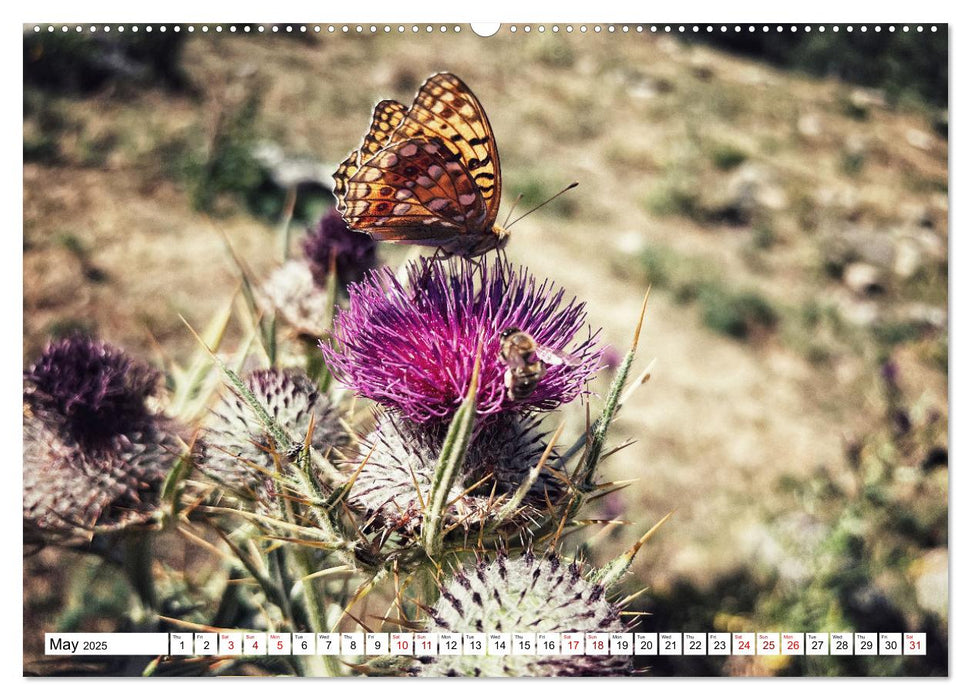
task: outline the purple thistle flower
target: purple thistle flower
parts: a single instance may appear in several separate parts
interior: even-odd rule
[[[369,273],[363,282],[349,287],[350,304],[336,316],[333,347],[320,343],[326,362],[336,377],[359,394],[398,411],[414,422],[447,421],[460,405],[469,386],[478,347],[482,342],[481,370],[477,409],[480,415],[554,409],[578,396],[600,367],[602,351],[597,345],[597,335],[587,326],[584,305],[574,299],[564,303],[564,291],[548,280],[539,283],[525,268],[497,259],[492,265],[455,259],[412,263],[407,270],[408,284],[401,283],[387,266]],[[503,378],[509,366],[500,358],[501,332],[512,327],[528,333],[545,352],[564,358],[563,362],[546,365],[546,372],[530,394],[511,399]]]
[[[604,347],[603,362],[606,368],[610,371],[615,371],[621,364],[625,355],[613,345],[608,345]]]
[[[324,287],[331,268],[331,261],[333,256],[339,283],[345,287],[351,283],[360,281],[368,270],[373,269],[377,265],[376,246],[374,240],[365,234],[348,228],[340,214],[333,210],[321,218],[314,228],[309,230],[303,242],[303,250],[315,282],[320,287]]]
[[[50,344],[39,360],[24,373],[23,510],[25,537],[43,542],[57,539],[90,538],[94,527],[107,530],[151,520],[158,506],[158,494],[165,477],[182,452],[175,423],[164,415],[154,413],[147,403],[157,390],[160,373],[110,345],[76,335]]]
[[[122,351],[107,344],[76,335],[50,344],[41,357],[24,375],[24,400],[35,415],[50,423],[59,423],[78,443],[93,444],[131,430],[152,419],[145,405],[146,400],[155,394],[160,377],[158,371],[129,357]]]

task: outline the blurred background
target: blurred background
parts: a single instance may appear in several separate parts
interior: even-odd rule
[[[517,194],[523,212],[576,179],[581,186],[517,224],[507,254],[588,303],[589,320],[621,354],[627,347],[647,285],[653,288],[636,371],[656,357],[652,379],[625,405],[613,434],[637,441],[606,461],[605,479],[638,481],[602,502],[594,517],[629,523],[592,527],[570,543],[598,565],[621,552],[670,510],[676,514],[640,553],[629,586],[641,631],[919,631],[929,635],[926,657],[659,657],[648,664],[653,675],[922,675],[947,673],[948,166],[947,31],[729,35],[690,40],[635,32],[586,33],[503,27],[494,37],[437,32],[262,35],[236,32],[107,33],[24,32],[24,360],[32,363],[50,338],[85,330],[159,364],[188,357],[195,346],[178,315],[200,328],[231,300],[239,285],[223,234],[259,276],[281,260],[278,232],[288,192],[295,192],[293,242],[332,205],[330,173],[363,136],[375,101],[390,97],[408,104],[425,77],[447,69],[473,88],[489,115],[502,158],[504,189],[500,222]],[[76,613],[79,599],[117,595],[81,557],[47,551],[25,559],[24,628],[88,629]],[[566,434],[583,430],[583,408],[573,406]],[[393,265],[409,251],[382,245],[378,255]],[[42,642],[25,633],[25,657],[40,653]]]

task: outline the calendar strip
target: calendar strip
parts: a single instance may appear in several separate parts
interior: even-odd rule
[[[881,633],[709,632],[612,633],[588,632],[543,633],[525,632],[501,633],[305,633],[240,631],[212,633],[46,633],[45,654],[61,656],[278,656],[324,655],[365,657],[391,655],[415,656],[474,655],[485,656],[528,655],[698,656],[765,656],[822,655],[873,656],[926,655],[926,633]]]

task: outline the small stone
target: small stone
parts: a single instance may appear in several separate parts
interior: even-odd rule
[[[762,188],[757,194],[757,200],[760,205],[767,209],[774,211],[780,211],[787,207],[788,201],[788,197],[784,189],[780,186],[776,184],[771,184]]]
[[[713,219],[736,224],[745,224],[751,221],[756,212],[761,210],[780,211],[788,205],[788,198],[784,189],[776,180],[775,174],[767,168],[759,164],[749,163],[738,168],[721,188],[713,194],[709,200],[702,205],[708,211]]]
[[[880,270],[873,265],[861,262],[855,262],[845,266],[843,274],[843,282],[856,296],[865,297],[883,293],[885,289]]]
[[[863,232],[863,236],[856,249],[861,261],[865,262],[882,269],[888,269],[892,266],[895,255],[894,245],[888,237],[875,231]]]
[[[930,230],[922,230],[915,233],[914,238],[919,244],[924,255],[935,261],[942,262],[947,260],[947,246],[946,242],[942,236]]]
[[[843,270],[852,263],[864,263],[882,270],[892,269],[896,253],[894,243],[889,237],[873,229],[853,226],[846,228],[831,236],[823,248],[823,253],[828,266],[834,269]]]
[[[854,188],[841,186],[822,186],[815,193],[815,197],[818,207],[838,209],[846,211],[854,211],[859,205],[859,196]]]
[[[927,304],[916,302],[907,306],[904,314],[909,321],[927,326],[940,330],[946,328],[947,324],[947,310]]]
[[[922,267],[923,259],[921,247],[918,242],[911,238],[905,238],[897,241],[895,248],[895,254],[893,266],[893,272],[899,277],[906,279],[913,277]]]
[[[948,606],[948,553],[946,548],[938,548],[928,552],[912,566],[912,571],[916,577],[914,585],[918,605],[923,609],[946,618]]]
[[[819,116],[813,113],[808,113],[800,116],[797,122],[797,131],[803,136],[809,138],[814,138],[820,136],[822,132],[822,128]]]
[[[874,325],[880,317],[880,309],[877,303],[871,300],[865,300],[849,299],[840,306],[841,315],[850,323],[860,327],[869,327]]]
[[[882,91],[862,88],[857,88],[850,93],[849,100],[855,107],[864,108],[886,108],[886,100]]]
[[[714,76],[714,71],[707,58],[705,57],[694,56],[692,59],[692,65],[691,69],[693,76],[704,82],[710,81]]]
[[[906,133],[906,139],[909,145],[924,151],[930,151],[934,144],[934,137],[929,133],[916,129],[910,128]]]
[[[849,155],[861,155],[865,154],[867,147],[867,140],[862,134],[854,133],[846,137],[844,144],[845,149]]]
[[[663,90],[659,90],[656,82],[645,76],[640,76],[631,83],[627,89],[630,96],[635,99],[644,100],[649,100],[655,98]]]

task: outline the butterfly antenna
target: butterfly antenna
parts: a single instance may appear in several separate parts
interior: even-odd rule
[[[516,207],[522,199],[524,195],[520,193],[515,200],[512,205],[508,213],[502,226],[503,228],[507,228],[508,223]]]
[[[549,203],[561,195],[579,185],[579,182],[574,182],[569,185],[543,202],[531,209],[511,222],[508,226],[504,225],[504,228],[510,228],[516,223],[535,211]]]

